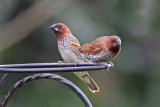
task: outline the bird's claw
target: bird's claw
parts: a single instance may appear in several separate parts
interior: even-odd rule
[[[74,66],[77,67],[77,64],[80,62],[74,62]]]
[[[62,63],[64,61],[58,61],[58,63]]]
[[[113,70],[114,66],[113,62],[109,61],[107,64],[107,72],[109,72]]]
[[[98,65],[102,65],[106,66],[107,72],[109,72],[113,70],[114,66],[113,62],[109,61],[108,63],[97,63]]]

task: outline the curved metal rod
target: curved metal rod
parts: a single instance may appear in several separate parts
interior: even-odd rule
[[[24,84],[33,80],[45,78],[46,79],[52,79],[62,83],[66,85],[70,88],[78,95],[85,105],[85,107],[93,107],[91,103],[87,97],[75,84],[70,81],[66,79],[61,76],[53,74],[47,73],[38,73],[40,74],[36,74],[29,76],[28,76],[21,80],[16,83],[8,92],[5,96],[3,100],[1,101],[0,106],[5,107],[9,99],[14,93],[17,89],[24,85]]]
[[[6,80],[11,74],[9,73],[5,73],[7,74],[4,74],[0,81],[0,92],[3,85]]]

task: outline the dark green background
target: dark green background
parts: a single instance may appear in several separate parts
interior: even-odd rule
[[[113,61],[115,65],[114,71],[108,73],[105,71],[89,72],[99,86],[100,92],[93,95],[84,84],[72,73],[58,73],[61,75],[75,83],[88,97],[94,106],[95,107],[160,107],[160,0],[83,0],[79,1],[73,0],[69,0],[67,6],[63,8],[66,3],[59,3],[56,8],[48,10],[48,12],[40,11],[41,15],[35,20],[41,20],[44,16],[49,15],[44,22],[37,25],[37,27],[32,27],[34,23],[29,23],[32,28],[25,34],[20,30],[21,26],[25,26],[26,23],[22,23],[17,30],[11,30],[20,20],[6,27],[5,26],[16,18],[31,7],[38,3],[45,1],[41,0],[0,0],[0,42],[0,48],[5,47],[0,54],[0,64],[30,63],[45,62],[56,62],[62,60],[57,48],[56,35],[49,28],[50,25],[58,22],[65,23],[70,29],[74,36],[78,38],[81,44],[89,42],[100,36],[109,35],[118,35],[122,40],[122,49],[117,59]],[[8,107],[82,107],[84,106],[80,99],[69,88],[62,84],[55,81],[42,79],[34,81],[25,85],[16,92],[11,98],[8,103]],[[11,86],[16,82],[29,74],[13,74],[6,82],[2,90],[1,98],[5,95]],[[59,1],[49,0],[45,0],[46,3],[49,2],[44,9],[49,8]],[[9,41],[3,40],[3,31],[7,32]],[[13,32],[20,32],[19,37],[12,37]],[[6,46],[11,41],[16,41],[10,46]],[[29,20],[30,16],[26,16],[22,19]],[[20,38],[23,34],[26,37]],[[24,29],[28,31],[28,28]]]

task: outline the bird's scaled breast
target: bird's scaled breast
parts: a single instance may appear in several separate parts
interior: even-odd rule
[[[70,41],[71,42],[76,42],[72,39],[68,40],[68,37],[66,42],[66,40],[65,40],[62,42],[58,42],[58,48],[62,58],[63,58],[65,62],[83,62],[83,56],[76,48],[69,46]]]

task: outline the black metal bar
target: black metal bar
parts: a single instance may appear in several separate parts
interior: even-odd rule
[[[101,65],[99,66],[88,66],[74,67],[65,67],[51,68],[0,68],[0,73],[51,73],[55,72],[53,73],[58,72],[73,72],[84,71],[88,70],[86,71],[95,70],[102,70],[107,68],[107,66],[103,65],[103,66]]]
[[[83,66],[95,66],[98,64],[94,63],[67,63],[62,62],[58,63],[35,63],[21,64],[10,64],[0,65],[0,68],[35,68],[50,67],[68,67]]]

